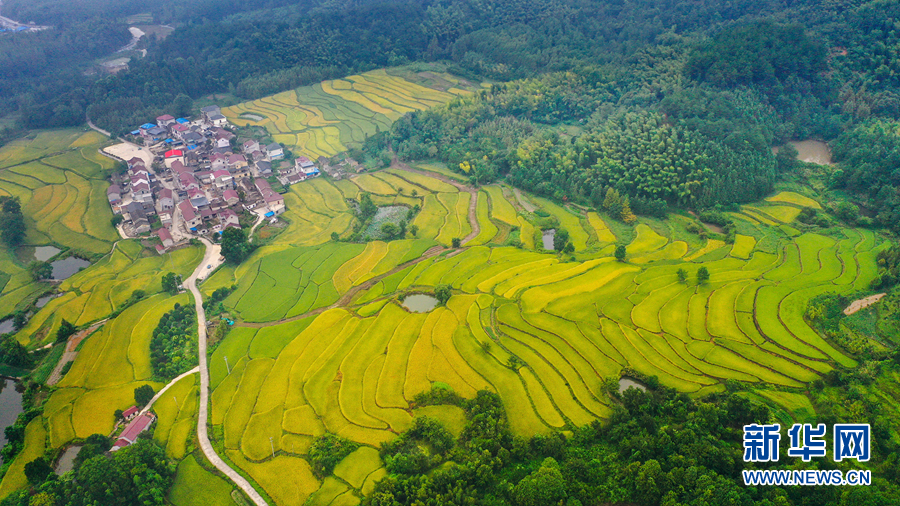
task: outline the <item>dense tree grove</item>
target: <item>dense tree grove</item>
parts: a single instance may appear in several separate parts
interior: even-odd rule
[[[726,5],[702,0],[630,0],[622,2],[551,0],[442,1],[270,0],[250,4],[238,1],[158,2],[74,2],[61,6],[55,2],[14,0],[3,5],[6,14],[53,25],[55,30],[22,36],[0,38],[0,45],[9,44],[2,67],[16,70],[0,78],[0,111],[21,110],[25,124],[62,125],[79,123],[86,112],[101,126],[120,133],[164,112],[177,113],[179,95],[196,98],[215,92],[231,91],[244,98],[253,98],[361,70],[416,61],[449,61],[456,72],[506,81],[549,72],[581,69],[586,62],[608,64],[631,56],[648,44],[677,45],[680,37],[719,32],[733,21],[771,17],[779,21],[804,20],[835,40],[855,42],[850,50],[860,57],[848,65],[845,74],[889,80],[896,61],[890,48],[898,44],[889,23],[873,15],[883,8],[873,1],[852,9],[802,0],[785,7],[784,2],[740,0]],[[821,68],[819,39],[803,36],[800,29],[769,24],[718,38],[697,50],[692,60],[692,74],[725,83],[745,83],[748,69],[766,76],[786,73],[801,79]],[[150,12],[156,21],[180,25],[165,41],[149,41],[147,57],[132,61],[129,70],[113,76],[85,75],[84,68],[126,42],[129,35],[121,21],[129,14]],[[751,61],[750,67],[711,61],[708,55],[717,50],[729,51],[737,63]],[[756,62],[747,59],[747,51],[772,50],[774,44],[791,44]],[[784,58],[789,51],[807,51],[810,57]],[[24,80],[41,79],[41,87],[20,86]]]
[[[29,464],[33,469],[33,477],[37,481],[30,490],[20,490],[13,493],[0,502],[1,506],[31,506],[35,505],[72,506],[116,505],[137,504],[148,506],[161,506],[167,504],[167,492],[174,479],[175,465],[168,460],[164,449],[151,440],[142,438],[132,445],[117,451],[110,456],[98,454],[80,461],[76,458],[74,471],[58,479],[54,473],[44,474],[45,469],[39,464]],[[93,446],[100,442],[102,435],[94,435],[87,439]]]
[[[220,243],[222,256],[230,263],[238,264],[248,257],[255,247],[249,242],[245,232],[241,229],[230,227],[223,232]]]
[[[897,134],[899,124],[883,121],[870,121],[844,133],[832,143],[834,156],[840,163],[840,168],[833,173],[831,182],[833,186],[846,189],[860,196],[870,209],[877,223],[896,232],[900,232],[900,173],[897,169],[900,165],[900,138]]]
[[[189,370],[197,365],[196,320],[196,314],[192,306],[182,306],[176,303],[174,309],[163,315],[153,333],[150,345],[151,362],[155,376],[162,378],[171,379]]]
[[[497,395],[483,391],[473,400],[463,402],[468,424],[456,441],[432,421],[422,420],[400,438],[382,447],[382,457],[391,473],[363,503],[370,506],[390,506],[424,504],[461,505],[479,504],[524,506],[609,504],[668,505],[846,505],[888,505],[896,487],[877,475],[872,487],[853,487],[852,492],[838,487],[744,487],[740,480],[741,469],[767,466],[742,462],[741,426],[769,418],[769,410],[738,396],[722,395],[700,402],[661,386],[645,393],[633,388],[620,395],[621,404],[608,425],[599,423],[576,430],[570,439],[558,434],[524,439],[511,436],[503,407]],[[783,459],[772,467],[810,469],[815,467],[794,458]],[[835,463],[821,461],[819,468],[832,468]],[[878,460],[884,459],[889,453],[879,453]]]

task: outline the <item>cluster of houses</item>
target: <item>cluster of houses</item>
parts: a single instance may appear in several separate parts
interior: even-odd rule
[[[320,175],[318,166],[306,157],[299,157],[292,166],[273,171],[273,162],[284,158],[283,147],[278,144],[262,145],[254,139],[240,140],[227,128],[228,122],[216,105],[201,109],[201,117],[193,121],[168,115],[158,116],[156,124],[146,124],[131,133],[135,138],[141,138],[154,159],[150,166],[138,156],[127,161],[127,173],[115,177],[107,193],[113,212],[124,217],[124,233],[135,236],[151,232],[157,216],[161,226],[153,232],[161,240],[157,250],[161,253],[187,240],[192,236],[220,232],[230,227],[240,228],[239,214],[248,210],[272,219],[285,211],[284,198],[272,189],[267,179],[274,176],[285,186]]]

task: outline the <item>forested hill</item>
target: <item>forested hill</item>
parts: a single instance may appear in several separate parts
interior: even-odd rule
[[[793,2],[789,9],[779,0],[718,2],[704,0],[628,1],[553,0],[440,1],[270,0],[249,5],[245,2],[163,1],[158,3],[94,1],[73,2],[7,0],[3,12],[46,23],[58,23],[61,29],[78,22],[118,23],[123,35],[125,15],[150,10],[156,20],[179,27],[167,40],[150,46],[147,58],[132,64],[130,71],[101,79],[82,76],[78,69],[56,62],[0,78],[0,104],[8,111],[19,107],[27,127],[73,124],[86,109],[100,126],[119,132],[167,110],[180,94],[195,98],[208,93],[230,90],[245,98],[253,98],[349,72],[422,60],[450,60],[455,71],[503,81],[535,76],[545,72],[577,69],[587,64],[620,62],[648,44],[660,44],[682,35],[699,41],[733,23],[773,17],[777,20],[807,19],[806,11],[816,13],[815,22],[833,31],[856,33],[869,19],[862,7],[839,14],[838,7],[831,7],[832,18],[823,16],[818,2]],[[14,69],[24,64],[13,49],[11,36],[0,38],[0,66]],[[37,34],[29,39],[43,48],[49,44],[56,54],[68,55],[77,44],[63,45],[49,34]],[[98,50],[71,59],[75,64],[100,55]],[[28,80],[41,79],[41,87],[25,86]],[[867,38],[859,37],[860,43],[875,45]]]
[[[440,157],[453,166],[466,162],[477,180],[486,181],[508,173],[515,183],[544,195],[596,204],[610,187],[629,196],[636,211],[658,215],[671,205],[699,207],[750,200],[768,192],[780,169],[768,148],[782,141],[815,135],[830,140],[874,118],[891,121],[900,116],[898,37],[894,24],[900,13],[897,3],[880,0],[857,2],[782,1],[638,0],[424,0],[268,0],[257,3],[167,0],[147,5],[138,1],[84,0],[60,7],[55,0],[7,0],[3,12],[56,25],[56,29],[24,37],[0,37],[0,67],[13,70],[0,76],[0,113],[19,111],[22,125],[29,128],[79,124],[87,114],[101,127],[120,133],[166,112],[181,113],[194,98],[225,91],[249,99],[368,69],[420,61],[444,61],[455,74],[505,83],[473,98],[405,118],[388,134],[366,146],[370,152],[392,147],[404,158]],[[130,70],[106,77],[84,75],[83,66],[123,42],[126,16],[150,10],[155,20],[179,27],[165,40],[151,43],[146,57],[132,62]],[[831,182],[868,196],[882,223],[896,223],[898,191],[887,175],[862,186],[854,168]],[[843,137],[847,161],[852,158],[854,139],[867,138],[863,132]],[[544,127],[561,124],[579,128],[554,133]],[[97,34],[91,41],[81,41],[85,33]]]

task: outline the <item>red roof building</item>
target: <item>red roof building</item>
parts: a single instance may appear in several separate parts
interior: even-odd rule
[[[135,443],[139,435],[147,429],[156,419],[155,415],[149,412],[136,417],[124,430],[114,445],[113,450],[128,446]]]
[[[165,158],[170,158],[183,157],[183,151],[181,150],[170,150],[165,153]]]
[[[139,413],[139,409],[135,406],[131,406],[131,407],[124,411],[122,415],[125,420],[129,420],[130,421],[135,415]]]

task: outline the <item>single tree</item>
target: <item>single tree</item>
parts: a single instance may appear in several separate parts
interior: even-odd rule
[[[567,245],[569,242],[569,234],[567,230],[563,229],[557,229],[554,235],[553,242],[553,247],[555,251],[561,252],[565,250]]]
[[[120,214],[115,214],[111,219],[111,226],[116,227],[124,221],[124,217]]]
[[[623,245],[618,245],[615,250],[614,255],[617,261],[622,262],[625,260],[626,254],[626,247]]]
[[[33,280],[38,281],[51,278],[53,271],[52,265],[50,263],[43,261],[33,261],[28,264],[28,270]]]
[[[414,224],[410,226],[409,229],[410,234],[414,237],[416,237],[419,230],[418,226]]]
[[[340,235],[336,232],[332,232],[331,235],[331,240],[335,242],[338,242],[340,238]]]
[[[16,330],[20,330],[24,327],[28,320],[27,312],[19,310],[15,312],[13,318],[13,323]]]
[[[56,336],[56,342],[62,342],[66,341],[66,340],[77,331],[76,326],[65,319],[62,319],[60,326],[57,331]]]
[[[435,287],[434,296],[438,301],[440,305],[445,305],[452,295],[451,290],[449,285],[444,284],[440,284]]]
[[[384,237],[388,239],[392,239],[398,236],[400,232],[400,228],[395,224],[391,222],[387,222],[382,224],[381,231]]]
[[[360,218],[364,221],[375,215],[377,212],[377,207],[372,200],[370,193],[363,193],[360,200],[360,205],[359,210]]]
[[[686,283],[687,279],[687,272],[684,268],[679,268],[677,271],[677,277],[679,282],[682,283]]]
[[[413,197],[417,197],[418,195],[418,193],[416,189],[413,189],[411,192],[411,196]]]
[[[0,238],[9,246],[16,246],[22,243],[25,237],[26,228],[18,197],[12,197],[4,196],[0,198]]]
[[[47,462],[43,457],[41,457],[25,464],[24,469],[24,473],[30,485],[35,486],[35,487],[43,483],[53,471]]]
[[[227,261],[234,264],[238,264],[248,257],[254,248],[248,241],[244,231],[233,227],[229,227],[222,233],[221,246],[221,252]]]
[[[163,290],[173,295],[177,294],[179,290],[180,278],[178,275],[172,272],[169,272],[163,276],[161,281]]]
[[[453,248],[459,248],[461,244],[461,239],[457,237],[454,237],[451,242]]]
[[[149,385],[142,385],[134,390],[134,397],[136,404],[140,406],[144,406],[150,402],[155,394],[154,389]]]
[[[703,284],[707,282],[710,278],[710,274],[708,270],[705,266],[701,266],[697,272],[697,278],[698,284]]]

